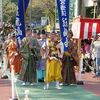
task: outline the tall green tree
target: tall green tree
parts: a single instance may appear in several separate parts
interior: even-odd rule
[[[11,2],[8,0],[3,0],[3,21],[6,22],[10,22],[14,24],[15,22],[16,15],[17,5],[16,4]]]
[[[50,21],[50,23],[52,26],[53,28],[55,24],[55,0],[32,0],[32,9],[33,19],[37,20],[41,20],[41,17],[45,17],[43,16],[48,17],[49,17]]]
[[[40,6],[44,11],[45,15],[50,18],[50,22],[53,28],[55,25],[55,0],[40,0],[41,2],[41,6]]]

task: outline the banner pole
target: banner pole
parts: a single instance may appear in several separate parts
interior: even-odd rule
[[[12,86],[12,99],[16,98],[15,97],[15,93],[14,86],[14,68],[13,70],[14,66],[12,64],[11,69],[11,76],[12,82],[11,80]]]
[[[79,66],[78,75],[78,79],[77,84],[79,85],[83,85],[84,84],[82,80],[81,72],[83,65],[83,60],[81,54],[81,50],[80,52],[81,48],[81,39],[78,39],[78,52],[79,62]]]
[[[0,28],[4,27],[3,26],[3,9],[2,4],[3,6],[2,0],[0,0]]]
[[[11,65],[11,86],[12,90],[11,88],[12,92],[11,90],[12,94],[12,98],[8,100],[18,100],[17,96],[16,98],[15,95],[15,83],[14,70],[14,65]]]
[[[30,0],[30,15],[29,13],[30,19],[30,33],[32,30],[32,0]]]
[[[55,1],[55,17],[54,28],[54,32],[56,28],[56,0]]]

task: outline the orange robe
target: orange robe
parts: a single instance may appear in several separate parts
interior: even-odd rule
[[[17,75],[20,71],[21,62],[21,58],[17,51],[17,46],[16,42],[12,41],[11,41],[8,46],[8,54],[9,52],[8,57],[10,64],[10,71],[11,69],[11,65],[14,65],[14,71]]]

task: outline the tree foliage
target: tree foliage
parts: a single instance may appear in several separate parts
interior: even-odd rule
[[[35,0],[37,1],[33,0],[32,1],[32,12],[33,10],[32,14],[34,15],[33,20],[35,17],[35,20],[38,20],[42,18],[40,17],[45,17],[43,16],[48,17],[49,17],[51,25],[52,25],[53,28],[54,26],[55,22],[54,24],[55,20],[55,0]]]
[[[15,19],[16,15],[17,5],[16,4],[11,2],[8,0],[3,0],[3,20],[4,22],[8,22],[15,23]]]
[[[41,2],[41,7],[44,11],[45,15],[50,18],[50,22],[53,28],[55,24],[55,0],[40,0]]]
[[[32,17],[32,22],[35,21],[40,22],[41,21],[41,17],[45,17],[43,16],[48,17],[49,17],[50,21],[50,23],[52,26],[53,27],[54,26],[55,18],[55,0],[31,0],[32,2],[32,4],[29,4],[29,5],[28,9],[26,13],[26,17],[29,21],[30,15],[30,6],[32,6],[31,12],[32,14],[31,19]],[[7,0],[3,0],[3,19],[5,22],[8,21],[14,23],[15,23],[16,13],[17,8],[18,0],[9,0],[11,1]]]

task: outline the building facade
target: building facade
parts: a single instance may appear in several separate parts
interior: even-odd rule
[[[77,6],[75,6],[75,10],[76,8],[75,13],[79,14],[78,15],[78,16],[81,15],[79,16],[90,18],[94,18],[95,17],[96,18],[99,14],[100,16],[100,0],[75,0],[75,5],[79,5]]]
[[[97,16],[100,16],[100,0],[98,0],[97,3]]]

